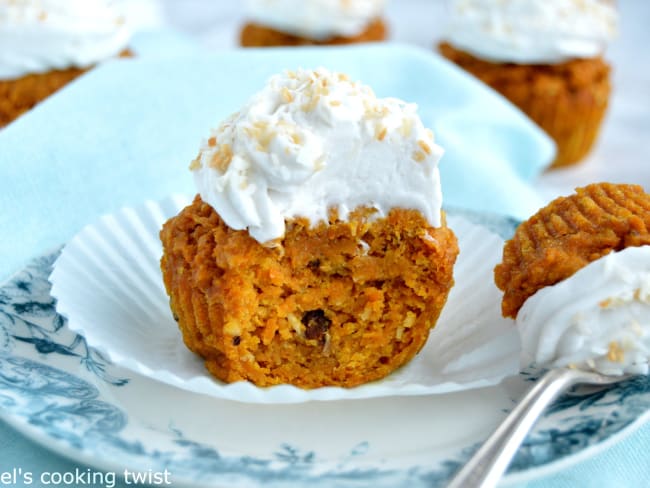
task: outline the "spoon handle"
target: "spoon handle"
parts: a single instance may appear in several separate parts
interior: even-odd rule
[[[486,488],[495,486],[505,471],[520,445],[538,418],[547,406],[565,390],[583,379],[579,371],[568,369],[554,369],[546,372],[510,413],[494,432],[476,452],[469,461],[456,475],[449,484],[447,488]]]

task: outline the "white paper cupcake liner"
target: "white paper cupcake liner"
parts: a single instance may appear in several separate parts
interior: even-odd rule
[[[448,215],[448,224],[458,236],[460,252],[454,271],[455,284],[437,324],[423,350],[407,365],[382,380],[353,388],[328,387],[306,390],[289,385],[260,388],[248,382],[224,383],[208,375],[201,359],[186,348],[177,325],[172,317],[159,266],[162,249],[158,234],[163,223],[190,202],[189,197],[175,196],[159,202],[147,202],[135,208],[125,208],[86,227],[65,246],[50,277],[58,312],[67,318],[69,328],[85,337],[88,344],[106,355],[114,363],[151,378],[194,392],[237,401],[255,403],[296,403],[314,400],[354,399],[401,395],[439,394],[492,385],[517,372],[520,346],[514,322],[500,317],[500,294],[493,282],[493,268],[500,259],[503,241],[499,236],[458,216]]]

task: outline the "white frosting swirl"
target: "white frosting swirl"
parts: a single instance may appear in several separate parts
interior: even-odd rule
[[[532,64],[552,64],[575,58],[590,58],[600,55],[614,36],[617,28],[617,10],[610,0],[452,0],[447,40],[454,46],[487,61]]]
[[[372,20],[381,16],[385,5],[385,0],[247,0],[247,11],[249,19],[254,22],[287,33],[317,40],[324,40],[336,36],[353,37],[363,32]]]
[[[125,48],[129,40],[130,34],[123,19],[114,11],[109,2],[102,0],[0,0],[0,79],[13,79],[29,74],[73,67],[85,68],[115,55]]]
[[[517,324],[522,340],[523,352],[522,359],[525,366],[533,362],[551,367],[569,366],[609,374],[636,373],[647,374],[650,355],[650,246],[627,248],[619,252],[613,252],[589,264],[570,277],[552,286],[544,288],[527,299],[517,316]]]
[[[286,219],[305,216],[312,223],[327,221],[329,207],[337,208],[342,220],[357,206],[374,206],[382,216],[395,207],[419,210],[433,227],[440,226],[441,193],[438,163],[443,151],[433,140],[433,134],[423,126],[414,105],[390,98],[378,99],[370,88],[349,80],[346,76],[321,69],[299,70],[272,77],[262,91],[253,97],[242,110],[229,118],[203,143],[200,154],[190,167],[194,171],[195,181],[202,199],[216,210],[228,226],[234,229],[248,229],[251,236],[261,243],[283,237]]]

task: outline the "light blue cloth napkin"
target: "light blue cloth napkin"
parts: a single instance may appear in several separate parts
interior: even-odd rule
[[[525,219],[543,203],[528,183],[551,161],[554,149],[549,139],[505,100],[449,63],[428,52],[413,47],[386,45],[331,49],[285,49],[232,51],[214,55],[183,56],[173,59],[148,56],[106,63],[74,82],[0,132],[0,257],[0,278],[6,277],[35,255],[64,242],[99,215],[148,199],[157,199],[174,192],[194,193],[188,163],[196,155],[201,139],[225,117],[240,107],[271,75],[288,68],[323,66],[344,72],[372,86],[379,96],[393,96],[418,104],[425,124],[433,128],[438,142],[445,148],[441,169],[445,205],[501,213]]]

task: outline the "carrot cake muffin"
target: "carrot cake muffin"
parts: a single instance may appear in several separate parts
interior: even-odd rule
[[[603,0],[452,0],[450,25],[444,42],[438,46],[441,54],[483,81],[506,97],[523,111],[555,140],[558,151],[552,166],[558,167],[577,163],[588,153],[596,139],[607,107],[610,93],[610,67],[601,55],[616,32],[617,12],[612,1]]]
[[[641,187],[634,185],[599,183],[577,189],[573,195],[556,199],[522,224],[504,247],[502,263],[495,268],[495,282],[504,293],[502,308],[504,316],[516,318],[521,334],[525,357],[539,364],[584,367],[612,374],[626,372],[646,372],[650,347],[650,198]]]
[[[417,115],[416,107],[396,99],[377,99],[369,87],[322,69],[288,72],[271,78],[265,88],[209,135],[191,166],[199,192],[194,202],[165,224],[160,234],[163,246],[161,267],[172,310],[188,347],[203,358],[211,374],[228,383],[245,379],[262,386],[287,383],[306,388],[334,385],[350,387],[384,377],[410,360],[422,348],[443,307],[453,282],[453,267],[458,251],[457,243],[442,214],[438,161],[443,153]]]
[[[382,17],[384,9],[385,0],[247,0],[248,21],[241,30],[240,42],[243,47],[293,46],[300,45],[330,45],[380,41],[387,38],[387,27]]]
[[[0,129],[97,63],[124,52],[130,36],[124,21],[113,9],[109,1],[101,0],[0,0]]]

